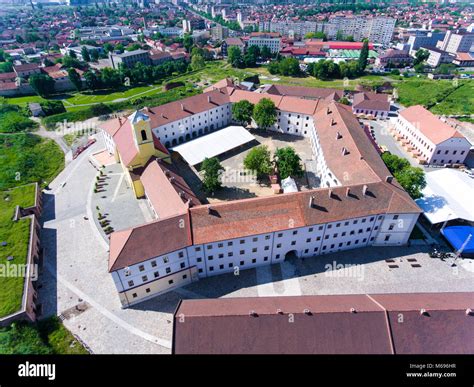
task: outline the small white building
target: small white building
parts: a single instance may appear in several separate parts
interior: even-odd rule
[[[421,162],[428,164],[438,165],[455,164],[462,164],[468,155],[472,144],[458,131],[440,120],[437,117],[420,105],[416,105],[403,110],[399,115],[395,124],[396,135]]]

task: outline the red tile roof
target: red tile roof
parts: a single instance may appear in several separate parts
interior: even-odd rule
[[[161,219],[157,221],[140,226],[112,233],[110,238],[109,269],[110,272],[116,270],[162,255],[184,248],[192,244],[189,227],[189,216],[186,214]]]
[[[173,354],[474,354],[474,315],[465,313],[468,308],[474,309],[472,293],[420,293],[414,294],[339,295],[232,298],[181,301],[174,315]],[[186,316],[185,323],[179,322],[182,315]],[[421,309],[425,309],[428,314],[420,314]]]
[[[354,95],[353,104],[353,108],[366,109],[376,110],[381,111],[385,111],[390,112],[390,103],[387,94],[381,94],[366,92],[362,92]]]
[[[464,138],[464,136],[455,129],[440,120],[433,114],[422,106],[420,105],[415,105],[401,111],[400,115],[413,125],[426,137],[436,145],[441,143],[451,138]]]

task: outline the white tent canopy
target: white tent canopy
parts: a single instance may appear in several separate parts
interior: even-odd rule
[[[217,156],[254,140],[256,138],[241,126],[229,126],[206,135],[171,148],[175,152],[179,153],[188,164],[193,166],[201,163],[205,158],[209,158]]]
[[[454,219],[464,219],[470,221],[474,221],[474,179],[470,178],[467,174],[458,170],[445,168],[437,171],[426,173],[426,179],[427,185],[422,192],[424,197],[416,200],[417,203],[424,212],[431,224],[435,224]]]
[[[295,180],[289,176],[281,181],[281,187],[283,188],[283,192],[286,193],[298,192],[297,186]]]

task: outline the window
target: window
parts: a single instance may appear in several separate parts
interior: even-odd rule
[[[306,241],[306,243],[310,243],[311,242],[311,238],[307,238]]]
[[[254,237],[252,240],[253,242],[257,242],[258,241],[258,237]]]
[[[269,240],[270,239],[270,235],[266,235],[265,238],[265,240]]]
[[[222,248],[223,247],[223,243],[218,243],[218,248]]]
[[[157,265],[156,261],[152,261],[151,264],[152,267],[156,267]]]
[[[326,240],[329,239],[329,235],[325,235],[324,239]]]
[[[319,230],[323,230],[323,226],[319,226]]]
[[[219,264],[219,269],[222,269],[220,270],[224,269],[224,265],[222,263],[220,266]]]
[[[197,252],[201,251],[201,247],[196,247],[195,250]]]
[[[246,261],[240,261],[240,266],[244,266],[245,262]]]
[[[183,261],[180,265],[180,268],[185,268],[185,264]]]
[[[390,235],[386,235],[384,241],[389,241],[390,237]]]
[[[132,296],[133,298],[137,298],[137,293],[133,293]]]
[[[141,130],[141,135],[142,141],[147,141],[147,135],[145,130]]]
[[[342,232],[341,235],[343,238],[346,234],[346,232]]]
[[[168,281],[169,286],[170,285],[174,283],[174,279],[173,281],[172,279]]]
[[[333,228],[332,227],[332,225],[330,224],[326,227],[329,229]]]
[[[166,268],[166,272],[167,274],[171,273],[171,268],[169,267]]]
[[[228,246],[232,246],[233,244],[232,240],[231,242],[230,240],[227,244]]]
[[[187,279],[187,275],[185,273],[182,277],[183,279]]]
[[[163,261],[164,263],[168,263],[169,261],[169,259],[166,255],[164,258],[163,256]]]
[[[223,252],[222,254],[221,252],[218,256],[218,258],[223,258],[224,256]]]
[[[241,244],[244,244],[245,242],[246,241],[242,239],[238,242]]]
[[[275,257],[275,259],[279,259],[280,258],[280,254],[277,254]]]
[[[154,278],[158,278],[159,276],[159,272],[157,271],[155,272],[154,273]]]
[[[252,248],[252,252],[254,253],[257,252],[257,248]]]
[[[134,282],[135,281],[132,280],[128,281],[128,286],[132,287],[133,285],[134,287]]]
[[[296,243],[296,241],[292,241],[291,244],[293,247]]]
[[[146,293],[150,293],[151,289],[150,291],[150,288],[146,288]]]
[[[212,249],[212,245],[207,245],[207,249],[210,250]]]
[[[399,217],[399,215],[394,215],[393,218],[393,220],[397,220]]]
[[[145,270],[144,265],[140,265],[139,267],[139,271],[144,271]]]
[[[144,282],[148,281],[148,277],[145,275],[146,276],[142,276],[142,281]]]
[[[178,258],[183,258],[184,257],[184,253],[183,252],[179,252],[178,256],[180,257]]]
[[[276,236],[279,238],[280,238],[284,235],[281,233],[280,233]]]
[[[212,266],[210,266],[209,269],[209,271],[214,271],[214,267]]]
[[[389,231],[393,230],[395,225],[394,224],[390,224],[388,229]]]
[[[298,231],[296,230],[294,230],[293,233],[293,235],[296,235]]]
[[[256,259],[254,259],[256,258],[252,259],[252,263],[256,263]]]
[[[197,262],[202,262],[202,258],[200,257],[198,257],[197,260]]]
[[[245,250],[240,250],[240,255],[244,255],[245,254]]]

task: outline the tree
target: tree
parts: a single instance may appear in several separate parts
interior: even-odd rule
[[[195,71],[205,67],[205,61],[203,57],[199,54],[195,54],[197,55],[193,55],[191,61],[191,67],[193,71]]]
[[[254,106],[252,103],[247,100],[242,100],[237,102],[232,105],[232,113],[233,119],[242,124],[243,125],[247,125],[251,123]]]
[[[343,97],[341,98],[340,98],[338,102],[345,105],[350,105],[350,102],[347,97]]]
[[[118,71],[107,67],[108,68],[104,68],[101,72],[101,79],[102,85],[106,88],[116,88],[122,86],[122,82]]]
[[[232,65],[232,67],[241,67],[243,66],[243,62],[242,53],[239,47],[235,46],[231,46],[228,50],[228,63]]]
[[[79,75],[75,69],[71,68],[69,68],[68,71],[68,77],[71,82],[76,89],[76,90],[80,91],[82,87],[82,83],[80,75]]]
[[[296,76],[300,75],[301,71],[299,66],[299,62],[296,58],[290,57],[282,59],[279,63],[279,74],[286,76]]]
[[[37,94],[44,97],[51,95],[54,91],[55,81],[49,76],[45,74],[34,74],[29,77],[29,82],[30,86],[34,89]]]
[[[90,52],[91,61],[96,62],[98,61],[99,57],[99,51],[96,49],[92,50]]]
[[[106,43],[103,45],[103,49],[108,53],[108,52],[112,52],[114,50],[114,46],[110,43]]]
[[[344,35],[342,31],[340,30],[338,30],[336,34],[335,40],[337,41],[341,41],[344,40]]]
[[[183,40],[183,45],[186,51],[186,52],[190,53],[194,44],[192,37],[189,33],[188,33],[184,35]]]
[[[426,182],[423,169],[418,167],[412,167],[408,161],[395,155],[386,152],[382,154],[382,158],[389,170],[409,195],[414,199],[419,198],[423,196],[421,192],[426,186]]]
[[[269,47],[265,45],[266,46],[263,46],[261,50],[260,55],[262,58],[263,59],[267,60],[271,58],[272,56],[272,55],[271,51]]]
[[[364,39],[362,48],[359,56],[358,65],[360,73],[364,72],[367,66],[368,62],[369,48],[367,39]]]
[[[246,169],[253,171],[260,177],[267,175],[271,173],[273,169],[269,150],[267,146],[262,145],[251,149],[244,159],[244,165]]]
[[[89,62],[91,61],[91,57],[89,51],[86,46],[83,46],[81,50],[81,54],[83,59],[85,62]]]
[[[260,49],[259,47],[254,45],[255,46],[250,46],[245,54],[243,59],[245,67],[255,67],[260,56]]]
[[[327,41],[327,35],[323,32],[319,31],[317,32],[311,32],[307,33],[304,37],[306,39],[314,39],[312,38],[318,39],[322,39],[323,41]]]
[[[13,72],[13,64],[10,62],[3,62],[1,63],[0,64],[0,73],[4,73]]]
[[[84,73],[84,76],[86,83],[87,88],[91,90],[95,90],[100,89],[101,85],[101,83],[100,79],[94,71],[89,70]]]
[[[67,111],[66,110],[62,101],[58,100],[52,100],[48,101],[42,102],[40,104],[41,108],[46,116],[63,113]]]
[[[204,175],[203,179],[202,184],[204,191],[208,193],[212,193],[221,187],[220,174],[224,169],[220,163],[217,157],[213,157],[211,158],[205,158],[201,165],[201,169]]]
[[[77,58],[77,56],[75,52],[76,51],[71,50],[68,52],[68,56],[75,59]]]
[[[415,58],[413,63],[414,65],[415,66],[422,63],[428,59],[430,55],[429,51],[419,48],[415,54]]]
[[[273,125],[276,121],[276,109],[275,105],[272,100],[267,98],[263,98],[254,106],[253,113],[253,117],[255,121],[259,127],[265,129]]]
[[[276,150],[275,155],[276,164],[277,164],[281,180],[290,176],[297,177],[303,176],[303,171],[301,163],[301,159],[292,147],[284,147]]]
[[[63,57],[62,60],[63,67],[68,68],[80,68],[81,66],[81,64],[77,58],[67,55]]]

